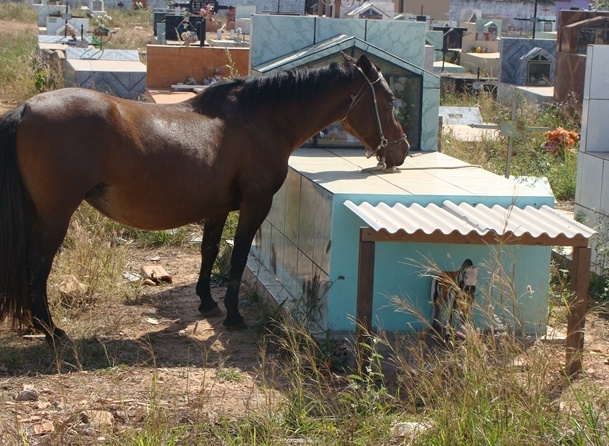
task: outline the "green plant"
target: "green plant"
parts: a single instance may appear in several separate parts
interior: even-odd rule
[[[544,150],[542,146],[546,140],[543,132],[525,132],[520,136],[514,138],[510,174],[517,176],[547,177],[556,198],[560,200],[572,200],[575,195],[575,190],[577,167],[577,143],[569,150],[564,150],[555,155]],[[499,175],[505,175],[508,152],[508,142],[506,137],[500,136],[498,130],[495,135],[482,137],[480,141],[471,142],[458,140],[448,132],[444,132],[441,145],[444,153],[470,163],[480,165],[484,168]],[[563,128],[573,132],[580,131],[576,113],[571,111],[575,108],[572,100],[541,109],[539,106],[527,103],[522,97],[516,97],[516,125],[534,127]],[[456,95],[448,95],[442,99],[442,104],[460,106],[478,106],[484,122],[497,124],[512,121],[511,108],[500,104],[494,100],[492,94],[484,92],[475,95],[467,93]]]
[[[104,48],[129,49],[135,49],[143,51],[153,35],[152,30],[152,16],[149,11],[132,9],[113,10],[111,16],[101,20],[100,24],[112,29],[112,38],[106,43],[104,43]],[[141,32],[125,32],[124,29],[137,30],[141,30]]]
[[[238,78],[240,75],[236,67],[236,65],[233,59],[230,51],[228,47],[225,47],[225,53],[227,57],[228,61],[227,67],[229,68],[229,74],[228,79],[232,80],[233,79]]]
[[[594,227],[597,233],[592,242],[593,256],[593,266],[590,277],[589,291],[591,295],[600,300],[607,300],[609,297],[609,219],[601,214],[597,214],[599,219]]]
[[[609,1],[605,0],[600,0],[596,5],[597,8],[609,8]]]
[[[239,382],[243,380],[243,376],[237,369],[231,368],[220,368],[216,373],[216,378],[223,381],[232,382]]]
[[[609,430],[606,416],[607,402],[599,400],[598,395],[604,395],[606,398],[606,392],[589,386],[583,386],[579,389],[575,389],[573,381],[569,380],[569,386],[573,393],[577,410],[573,410],[573,414],[571,421],[573,428],[567,435],[565,439],[569,444],[599,446],[609,444]]]

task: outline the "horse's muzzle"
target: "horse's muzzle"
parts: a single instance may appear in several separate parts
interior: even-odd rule
[[[399,142],[391,143],[389,145],[386,149],[385,161],[386,167],[390,169],[396,167],[401,166],[404,162],[408,154],[410,149],[410,145],[405,135],[404,135],[403,139],[400,139]]]

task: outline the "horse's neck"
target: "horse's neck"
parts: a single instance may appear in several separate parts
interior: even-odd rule
[[[351,91],[355,89],[341,84],[337,79],[323,85],[306,97],[302,97],[296,102],[287,105],[285,110],[275,110],[271,113],[276,127],[285,129],[284,135],[290,150],[290,154],[313,136],[333,123],[344,119],[350,103]]]

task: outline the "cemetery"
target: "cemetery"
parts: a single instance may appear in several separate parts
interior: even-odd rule
[[[370,6],[344,11],[344,18],[265,13],[255,6],[208,5],[201,2],[177,3],[175,8],[153,8],[154,35],[157,43],[147,45],[145,66],[140,62],[137,52],[102,48],[112,31],[102,25],[92,29],[88,19],[71,18],[69,6],[39,5],[40,49],[62,62],[66,86],[82,86],[132,99],[146,97],[157,103],[177,103],[194,96],[198,91],[233,74],[257,76],[300,67],[322,66],[341,59],[342,52],[356,57],[365,53],[381,68],[396,97],[398,117],[408,137],[412,153],[396,174],[375,170],[376,160],[364,157],[359,141],[346,133],[338,122],[314,137],[290,158],[288,177],[275,197],[271,211],[256,236],[247,269],[251,281],[257,282],[269,299],[279,304],[297,302],[303,295],[319,316],[311,324],[312,332],[340,335],[355,330],[353,316],[384,331],[423,331],[428,322],[417,315],[430,313],[429,278],[421,277],[424,259],[430,259],[443,270],[455,270],[465,258],[488,267],[479,269],[476,326],[492,331],[498,322],[526,335],[543,336],[546,332],[551,243],[540,241],[548,235],[524,224],[520,229],[523,241],[506,247],[501,223],[516,209],[525,209],[524,221],[544,218],[566,245],[576,246],[573,237],[584,237],[583,249],[594,232],[551,211],[555,200],[549,190],[491,174],[478,166],[469,165],[438,152],[439,99],[444,87],[466,72],[477,73],[478,84],[485,88],[484,79],[498,78],[497,98],[506,100],[516,91],[541,104],[553,98],[554,84],[559,91],[562,71],[582,66],[572,58],[568,45],[579,45],[571,33],[572,23],[596,26],[605,22],[601,15],[591,21],[584,13],[561,11],[565,31],[557,30],[555,15],[539,15],[534,25],[537,39],[503,36],[507,28],[501,19],[484,17],[479,10],[463,15],[465,22],[435,22],[420,17],[400,16],[400,20]],[[455,212],[451,207],[484,206],[497,223],[486,228],[496,235],[492,244],[478,232],[479,242],[463,241],[449,235],[460,229],[445,227]],[[436,206],[448,213],[435,222],[429,213],[427,234],[444,233],[441,244],[432,238],[415,237],[407,229],[398,227],[391,231],[377,223],[397,212],[396,206],[431,211]],[[373,257],[363,267],[357,255],[363,249],[360,227],[367,225],[388,232],[405,231],[413,239],[383,237]],[[412,303],[412,314],[394,312],[387,304],[395,295]],[[508,294],[494,278],[511,270],[514,284]],[[103,0],[90,2],[88,10],[93,18],[105,17]],[[364,297],[361,275],[374,271]],[[504,272],[491,269],[499,257]],[[213,18],[221,10],[227,23]],[[415,214],[403,216],[407,226]],[[377,217],[370,210],[384,209]],[[470,225],[484,214],[471,217]]]
[[[47,307],[60,327],[76,332],[74,351],[51,352],[39,335],[6,330],[7,347],[0,342],[0,376],[5,384],[1,402],[11,413],[0,417],[0,443],[8,434],[58,444],[113,444],[126,438],[185,444],[285,444],[289,443],[428,444],[445,437],[449,444],[476,444],[476,434],[490,439],[507,414],[524,430],[501,435],[525,445],[559,441],[583,445],[582,438],[608,439],[606,425],[583,422],[589,409],[579,393],[588,379],[604,391],[609,343],[604,335],[605,307],[589,297],[595,273],[600,278],[609,270],[606,248],[609,158],[602,126],[609,106],[607,73],[609,12],[582,1],[497,2],[482,0],[452,0],[443,7],[409,2],[281,0],[199,1],[42,0],[31,5],[36,9],[40,58],[60,71],[66,87],[79,87],[111,94],[79,93],[84,104],[123,104],[121,119],[96,124],[95,136],[86,131],[91,113],[72,114],[74,101],[64,110],[83,144],[76,155],[103,140],[110,146],[128,122],[136,127],[124,133],[114,173],[86,194],[86,200],[105,209],[132,199],[129,210],[149,209],[148,220],[168,221],[183,212],[192,198],[177,183],[211,184],[206,196],[222,195],[221,184],[188,176],[199,159],[173,151],[174,159],[130,156],[129,136],[146,127],[150,154],[164,144],[187,147],[198,137],[210,139],[212,124],[181,124],[181,116],[200,97],[241,77],[276,79],[287,70],[327,74],[335,64],[369,60],[381,74],[359,67],[353,86],[325,90],[327,101],[296,89],[302,100],[293,106],[293,92],[283,87],[258,100],[277,107],[276,126],[295,117],[282,133],[265,132],[278,142],[318,119],[343,92],[346,115],[315,132],[287,158],[287,171],[246,257],[240,254],[237,235],[219,259],[218,268],[226,267],[224,282],[217,282],[213,271],[209,297],[221,311],[205,311],[202,253],[215,249],[200,233],[189,234],[179,245],[151,245],[134,261],[149,263],[140,272],[124,269],[111,290],[123,300],[102,308],[108,292],[98,291],[81,306],[69,307],[70,294],[62,281],[61,304]],[[562,131],[574,140],[568,148],[548,138],[538,149],[545,155],[578,146],[575,200],[568,212],[561,209],[548,179],[514,174],[515,141]],[[248,133],[261,112],[231,126],[210,146],[226,148],[225,141],[244,141],[229,157],[254,189],[273,175],[274,161],[258,167],[271,142],[260,132]],[[149,42],[138,50],[115,46],[122,30],[111,19],[116,9],[145,11],[150,16]],[[491,173],[485,160],[467,162],[447,154],[450,143],[457,139],[477,147],[486,144],[505,154],[505,172]],[[559,104],[581,118],[581,134],[524,121],[523,103],[542,114]],[[230,254],[247,260],[237,304],[229,299]],[[127,249],[137,238],[122,228],[107,242],[85,240],[98,251]],[[486,122],[480,114],[482,96],[495,98],[506,110],[494,122]],[[73,185],[100,160],[92,156],[64,178]],[[369,129],[362,140],[379,140],[378,148],[351,135],[350,118]],[[137,198],[115,193],[128,182],[146,185]],[[463,94],[474,98],[475,106],[441,105],[446,99]],[[92,327],[76,328],[69,321],[100,311]],[[405,135],[389,138],[387,122],[397,122]],[[219,235],[216,218],[208,216],[205,234]],[[391,151],[407,144],[410,151],[396,164]],[[225,323],[237,307],[245,319],[242,325]],[[48,165],[77,143],[67,138]],[[293,333],[284,327],[279,314],[294,317]],[[206,119],[224,119],[213,110],[195,111]],[[60,249],[56,262],[64,262],[73,240]],[[81,259],[73,274],[93,275]],[[76,233],[84,223],[76,217],[69,226]],[[387,89],[391,89],[391,106],[384,108]],[[108,189],[114,200],[97,201]],[[157,119],[169,131],[155,133]],[[227,87],[228,98],[242,98]],[[166,238],[180,233],[164,229]],[[55,196],[70,196],[68,187]]]

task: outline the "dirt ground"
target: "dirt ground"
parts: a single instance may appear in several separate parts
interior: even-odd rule
[[[196,246],[182,247],[132,251],[131,263],[136,271],[142,264],[155,263],[163,266],[173,278],[173,284],[147,288],[142,301],[132,305],[120,299],[93,302],[81,311],[90,326],[77,330],[84,335],[72,339],[73,343],[56,353],[39,337],[13,329],[4,323],[0,329],[0,395],[0,445],[22,444],[21,437],[31,444],[45,444],[45,433],[55,431],[69,445],[71,438],[90,438],[84,444],[102,444],[108,428],[118,432],[143,425],[150,411],[151,402],[174,413],[185,424],[194,417],[207,417],[212,421],[220,417],[238,418],[249,410],[267,407],[280,399],[280,391],[262,386],[260,340],[254,326],[260,315],[259,307],[250,303],[244,294],[242,312],[252,329],[230,332],[221,325],[222,319],[207,320],[199,316],[195,287],[199,266],[199,254]],[[609,389],[609,315],[601,304],[591,303],[587,321],[584,363],[587,383],[602,389]],[[18,31],[29,27],[20,23],[0,21],[0,29]],[[14,102],[0,98],[0,114],[13,106]],[[564,346],[559,343],[554,346],[560,364],[564,359]],[[55,321],[70,334],[74,331],[63,319]],[[214,297],[221,302],[224,288],[214,288]],[[565,333],[564,323],[555,327]]]
[[[211,421],[219,417],[238,418],[251,409],[260,409],[266,406],[272,393],[260,390],[260,349],[256,328],[236,331],[224,329],[221,318],[203,319],[197,310],[199,300],[195,292],[195,283],[198,276],[199,256],[196,246],[179,249],[134,250],[130,265],[160,264],[171,274],[173,284],[146,288],[141,302],[132,305],[115,301],[95,301],[82,310],[82,318],[90,327],[72,327],[64,321],[55,319],[69,334],[74,331],[84,334],[54,352],[40,336],[12,329],[5,324],[0,327],[0,356],[6,360],[0,364],[0,444],[13,444],[19,437],[16,430],[21,430],[32,444],[37,444],[37,430],[47,428],[61,433],[67,444],[74,438],[90,435],[92,445],[103,441],[101,432],[105,429],[132,429],[144,421],[149,413],[151,401],[178,417],[183,411],[185,423],[191,417],[208,417]],[[243,299],[241,310],[248,324],[255,325],[259,317],[259,307]],[[214,298],[221,303],[225,289],[221,287],[213,290]],[[26,391],[34,390],[30,401]]]

